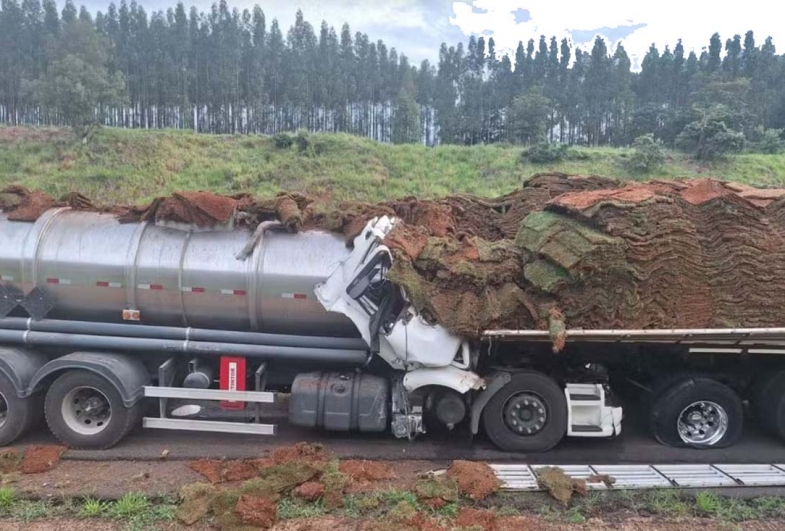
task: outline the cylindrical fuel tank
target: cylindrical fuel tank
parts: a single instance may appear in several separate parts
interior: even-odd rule
[[[342,315],[325,311],[314,296],[313,287],[332,273],[349,252],[342,237],[327,232],[311,231],[294,234],[275,229],[267,230],[246,260],[235,258],[253,236],[248,229],[229,229],[201,230],[196,228],[160,226],[152,222],[120,224],[113,214],[77,211],[65,208],[48,211],[35,222],[8,221],[6,214],[0,214],[0,282],[26,295],[36,286],[46,290],[56,303],[48,318],[122,322],[124,309],[139,310],[142,323],[154,325],[182,326],[308,335],[350,336],[358,334],[350,321]]]

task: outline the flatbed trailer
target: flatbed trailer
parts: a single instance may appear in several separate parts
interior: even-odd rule
[[[662,444],[698,448],[718,448],[733,445],[742,434],[745,422],[755,421],[768,432],[782,438],[785,434],[785,327],[764,328],[632,329],[569,329],[563,332],[564,350],[556,355],[551,348],[553,339],[547,330],[488,330],[483,333],[483,349],[487,357],[501,367],[520,367],[541,372],[565,383],[566,389],[583,380],[604,386],[609,405],[626,401],[625,407],[639,407],[651,434]],[[594,425],[607,424],[607,417],[595,410],[581,421]],[[583,410],[575,409],[568,395],[568,424],[572,425]]]

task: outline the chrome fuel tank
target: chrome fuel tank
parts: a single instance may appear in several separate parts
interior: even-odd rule
[[[312,288],[330,274],[349,253],[343,239],[333,234],[315,231],[293,234],[274,229],[267,230],[245,261],[235,258],[253,235],[246,229],[191,230],[187,227],[160,226],[150,222],[120,224],[112,214],[76,211],[65,208],[48,211],[35,222],[14,222],[0,212],[0,282],[27,294],[36,286],[46,290],[57,304],[47,316],[52,318],[112,322],[122,321],[123,309],[139,310],[142,323],[155,325],[184,326],[310,335],[346,336],[358,334],[351,322],[342,315],[325,311],[316,299]]]

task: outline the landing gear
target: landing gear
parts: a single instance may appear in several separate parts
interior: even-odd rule
[[[527,452],[540,452],[549,450],[563,438],[567,431],[568,414],[564,392],[554,380],[538,372],[521,372],[513,375],[511,379],[487,404],[483,413],[483,423],[485,431],[492,442],[504,451]]]

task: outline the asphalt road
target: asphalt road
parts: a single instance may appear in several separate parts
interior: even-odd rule
[[[785,443],[761,433],[753,426],[748,426],[742,439],[736,446],[727,449],[701,450],[664,447],[647,434],[636,418],[626,418],[621,436],[611,439],[567,438],[553,450],[539,454],[505,453],[494,448],[490,442],[481,437],[470,438],[466,432],[424,434],[413,441],[397,440],[387,434],[362,434],[328,433],[289,425],[282,419],[278,419],[278,436],[235,435],[138,429],[114,448],[100,451],[68,451],[65,458],[88,460],[156,460],[168,449],[168,459],[223,458],[248,458],[261,456],[274,447],[301,441],[322,442],[339,457],[391,460],[413,459],[430,460],[474,459],[498,462],[515,461],[533,464],[704,463],[785,463]],[[19,441],[19,446],[35,443],[56,443],[44,427]]]

